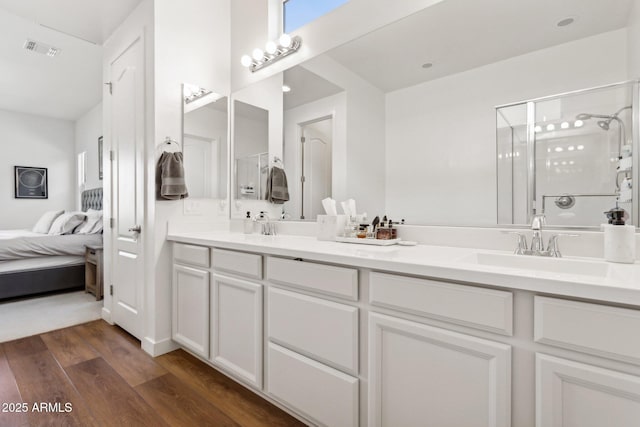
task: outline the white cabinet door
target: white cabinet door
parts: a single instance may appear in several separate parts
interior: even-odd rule
[[[174,265],[173,282],[172,334],[173,340],[181,344],[197,354],[206,358],[209,357],[209,272],[180,265]]]
[[[636,427],[640,425],[640,378],[632,375],[541,354],[536,354],[536,427],[600,427],[604,426],[627,427]]]
[[[211,316],[212,348],[211,361],[227,370],[243,380],[259,388],[262,388],[262,362],[263,358],[262,329],[262,285],[239,279],[213,274],[213,282],[211,297]]]
[[[510,426],[511,372],[511,350],[510,346],[393,317],[371,313],[369,323],[369,423],[373,426],[504,427]]]

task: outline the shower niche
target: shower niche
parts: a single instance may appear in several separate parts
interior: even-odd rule
[[[607,221],[604,212],[618,205],[628,213],[628,223],[638,226],[638,116],[638,81],[631,81],[508,104],[496,107],[498,224],[529,225],[534,214],[544,214],[548,226],[571,227],[596,227]]]

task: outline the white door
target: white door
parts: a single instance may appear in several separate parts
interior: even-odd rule
[[[640,377],[555,357],[540,354],[536,354],[536,427],[600,427],[604,426],[627,427],[637,427],[640,423]]]
[[[111,88],[110,121],[111,146],[115,156],[113,165],[112,184],[112,214],[115,221],[112,233],[112,281],[113,289],[112,320],[140,340],[143,334],[144,276],[141,230],[144,217],[144,131],[145,125],[144,112],[144,52],[143,40],[140,36],[109,64]]]
[[[510,346],[451,331],[393,317],[371,313],[369,323],[369,425],[377,427],[416,426],[460,427],[507,427],[511,425],[511,350]]]
[[[302,125],[301,152],[301,187],[302,219],[315,219],[318,214],[325,213],[321,202],[324,198],[332,196],[332,137],[333,119],[330,117]]]

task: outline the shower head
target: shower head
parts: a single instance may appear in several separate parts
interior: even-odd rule
[[[606,131],[608,131],[610,128],[610,124],[613,117],[605,121],[598,121],[597,124],[600,128]]]
[[[576,119],[581,120],[588,120],[593,118],[612,119],[613,117],[614,116],[598,114],[586,113],[581,113],[576,116]]]

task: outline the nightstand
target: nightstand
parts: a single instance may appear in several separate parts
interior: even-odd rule
[[[103,297],[103,247],[95,245],[87,245],[85,252],[85,292],[89,292],[96,296],[96,300],[101,300]]]

